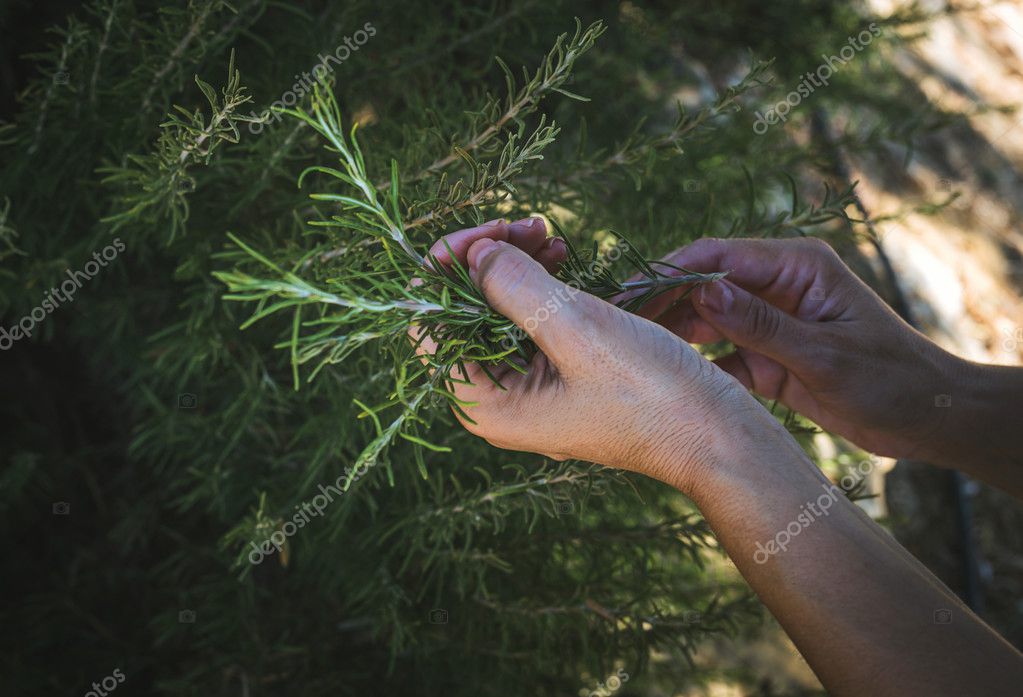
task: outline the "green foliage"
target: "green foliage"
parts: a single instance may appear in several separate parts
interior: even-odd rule
[[[402,211],[423,208],[416,202],[401,204],[398,162],[391,160],[391,177],[387,186],[374,186],[356,139],[356,126],[346,135],[339,106],[327,86],[316,85],[312,98],[312,114],[298,109],[286,112],[312,127],[340,157],[341,170],[318,165],[307,168],[299,177],[299,187],[307,173],[326,174],[352,193],[312,193],[312,200],[336,203],[342,212],[309,224],[321,228],[339,228],[347,232],[343,254],[318,255],[315,250],[296,265],[303,268],[327,257],[333,268],[323,291],[232,237],[241,248],[275,276],[267,281],[238,271],[214,273],[233,292],[224,299],[257,302],[259,309],[243,327],[280,311],[293,310],[293,331],[289,344],[297,389],[299,365],[318,359],[310,380],[325,366],[340,362],[369,342],[384,342],[394,359],[395,386],[385,403],[362,412],[376,423],[376,436],[357,459],[355,467],[374,462],[396,436],[441,453],[451,449],[428,443],[419,432],[418,409],[436,395],[467,419],[451,385],[464,379],[466,363],[479,363],[492,379],[489,368],[499,363],[523,372],[515,357],[527,359],[536,348],[517,338],[515,325],[491,309],[463,266],[456,262],[449,272],[433,257],[419,252],[409,238]],[[623,284],[600,261],[596,247],[585,261],[568,241],[571,256],[562,273],[563,279],[584,291],[608,298],[638,288],[647,291],[629,301],[632,308],[671,288],[720,278],[721,274],[669,275],[635,253],[627,244],[619,245],[642,278]],[[557,130],[541,121],[535,132],[521,143],[513,133],[499,152],[495,175],[489,176],[490,163],[475,162],[468,151],[477,150],[501,128],[496,125],[473,137],[476,147],[457,150],[487,192],[503,186],[502,196],[514,195],[513,179],[529,161],[541,159],[542,148],[552,141]],[[528,90],[557,90],[575,56],[590,46],[602,27],[597,23],[565,44],[566,34],[559,37],[544,66],[518,95],[508,97],[508,112],[495,118],[494,124],[506,123],[536,98]],[[437,343],[436,351],[424,359],[405,335],[413,322]],[[447,216],[457,225],[466,208],[478,217],[477,204],[448,204]],[[379,426],[382,413],[395,406],[402,410],[386,429]],[[422,176],[432,175],[453,161],[433,163]],[[428,215],[439,222],[445,215],[435,209]],[[302,309],[311,310],[314,318],[302,320]],[[417,457],[422,475],[426,474],[421,457]]]
[[[792,88],[785,81],[871,18],[809,2],[728,2],[727,11],[691,5],[497,0],[491,3],[308,2],[193,2],[171,6],[142,0],[100,0],[69,7],[51,46],[31,57],[16,114],[0,114],[0,309],[6,329],[31,313],[45,294],[117,235],[127,249],[3,356],[4,422],[17,428],[5,441],[4,510],[16,535],[4,625],[11,628],[3,666],[12,691],[81,692],[119,666],[132,689],[157,694],[571,694],[623,668],[633,675],[628,690],[673,689],[713,677],[714,669],[685,662],[706,638],[746,628],[759,611],[742,583],[715,572],[721,561],[705,524],[679,495],[640,477],[493,449],[456,426],[445,384],[464,360],[502,360],[530,345],[502,345],[510,325],[487,306],[461,269],[442,274],[422,258],[437,236],[490,218],[546,215],[573,249],[562,276],[610,298],[636,270],[651,294],[664,288],[663,270],[649,260],[703,235],[849,235],[846,182],[825,190],[819,152],[798,133],[804,117],[757,137],[750,112]],[[839,141],[875,146],[900,123],[934,124],[933,110],[865,56],[814,101],[857,115]],[[353,47],[327,87],[304,91],[282,121],[243,115],[261,111],[347,38]],[[430,367],[414,359],[405,331],[413,319],[444,339]],[[623,263],[591,272],[602,253],[624,238]],[[252,564],[251,550],[284,537],[279,549]],[[369,21],[377,34],[360,44],[352,38]],[[217,91],[208,81],[228,67],[227,84]],[[61,500],[70,503],[70,516],[50,514]]]
[[[240,73],[236,69],[232,50],[228,70],[228,80],[219,99],[213,86],[196,76],[195,82],[209,103],[210,113],[208,119],[199,108],[193,111],[177,106],[160,127],[162,131],[152,151],[146,155],[127,155],[129,166],[100,168],[99,172],[108,175],[101,180],[104,185],[114,184],[125,192],[115,204],[120,210],[99,220],[115,231],[129,222],[152,221],[167,221],[170,225],[170,242],[187,222],[189,213],[188,196],[196,189],[196,179],[188,173],[193,165],[209,165],[218,147],[223,143],[237,143],[240,136],[238,123],[253,120],[236,113],[239,108],[252,100],[240,82]]]

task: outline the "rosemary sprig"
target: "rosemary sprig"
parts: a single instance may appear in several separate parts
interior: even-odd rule
[[[461,263],[445,268],[409,235],[408,211],[424,209],[422,202],[403,203],[398,163],[390,160],[390,185],[381,190],[370,174],[353,126],[347,131],[336,96],[325,83],[314,88],[309,109],[295,108],[283,112],[318,131],[337,160],[336,166],[311,165],[299,175],[298,184],[323,176],[332,185],[309,195],[313,201],[334,205],[334,209],[307,224],[331,237],[343,230],[344,252],[325,259],[321,249],[312,250],[286,270],[234,235],[229,235],[237,249],[224,255],[249,268],[215,273],[231,292],[224,299],[256,303],[256,309],[242,327],[287,310],[293,313],[289,337],[278,346],[290,350],[295,388],[299,389],[300,368],[312,363],[307,380],[370,343],[385,347],[394,357],[393,388],[384,404],[360,407],[376,426],[377,435],[359,458],[360,463],[375,464],[390,442],[400,437],[430,449],[443,449],[422,436],[427,422],[419,412],[438,400],[468,418],[450,387],[465,380],[467,363],[480,364],[492,380],[491,369],[503,365],[522,371],[519,359],[531,356],[536,350],[527,337],[507,342],[518,333],[516,326],[489,306]],[[595,246],[580,251],[555,223],[556,233],[568,243],[569,257],[558,276],[578,289],[607,299],[631,290],[627,304],[632,308],[671,288],[716,280],[722,274],[697,274],[645,259],[622,236],[615,236],[622,269],[612,267]],[[487,193],[537,159],[558,133],[543,117],[532,136],[522,139],[519,132],[510,133],[486,186],[470,188]],[[573,41],[555,46],[563,55],[534,76],[542,86],[559,92],[565,74],[557,67],[591,44],[595,33],[578,30]],[[436,227],[458,225],[457,206],[430,204],[428,214]],[[419,326],[419,342],[428,335],[437,346],[429,356],[416,355],[416,343],[406,338],[411,324]],[[384,428],[381,413],[392,408],[401,410]],[[637,274],[641,277],[627,282],[617,280]]]

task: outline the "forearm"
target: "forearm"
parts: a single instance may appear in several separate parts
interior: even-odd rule
[[[699,485],[682,488],[693,498],[737,567],[791,637],[831,695],[914,695],[1009,694],[1023,683],[1023,657],[961,604],[947,588],[830,484],[786,433],[772,421],[744,427],[751,432],[721,434],[718,440],[751,444],[745,447],[720,443],[727,456],[701,478]],[[950,611],[950,622],[944,623],[945,611]]]
[[[952,357],[945,381],[937,383],[935,401],[933,439],[926,449],[930,461],[938,465],[958,469],[1023,499],[1023,368],[979,364]]]

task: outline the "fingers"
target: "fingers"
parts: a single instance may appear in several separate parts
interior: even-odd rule
[[[825,256],[834,254],[825,244],[813,239],[724,239],[702,238],[664,257],[662,262],[696,272],[705,273],[727,271],[729,280],[789,312],[797,311],[801,298],[817,276]],[[657,320],[662,314],[673,310],[672,306],[690,287],[684,287],[661,295],[637,310],[638,315]],[[683,273],[663,266],[663,271],[670,276]]]
[[[741,347],[748,347],[787,366],[797,365],[808,349],[812,349],[812,325],[793,316],[727,280],[722,280],[702,286],[697,292],[692,304],[699,316],[722,335]]]
[[[837,280],[839,268],[851,276],[832,249],[825,243],[815,238],[783,239],[707,239],[698,240],[665,258],[669,263],[702,273],[728,271],[728,280],[787,312],[806,318],[820,312],[824,293]]]
[[[493,366],[489,370],[489,376],[476,364],[463,365],[463,371],[453,370],[450,376],[453,380],[470,384],[460,385],[458,389],[459,398],[467,402],[475,402],[483,393],[493,392],[494,386],[489,377],[496,378],[501,384],[501,390],[514,390],[527,378],[511,367],[506,365]],[[435,338],[423,327],[417,324],[411,324],[407,330],[408,338],[421,362],[429,368],[431,375],[433,370],[430,359],[437,351],[438,344]]]
[[[608,300],[617,306],[629,309],[637,315],[651,320],[658,321],[660,316],[671,308],[672,306],[692,286],[681,286],[660,294],[637,308],[629,308],[625,303],[646,293],[646,289],[636,289],[627,291],[612,297]],[[629,278],[627,282],[642,280],[647,277],[640,273]],[[661,268],[669,276],[679,275],[683,273],[669,269]]]
[[[784,366],[767,357],[752,351],[740,349],[734,352],[721,357],[713,361],[717,366],[737,379],[746,389],[754,391],[769,400],[781,400],[786,403],[785,387],[788,381],[793,378]]]
[[[673,333],[690,343],[703,344],[714,343],[720,341],[724,338],[721,333],[699,315],[688,298],[655,317],[655,321]]]
[[[808,320],[826,320],[841,317],[848,310],[848,300],[853,294],[835,291],[846,280],[856,279],[827,244],[814,238],[786,239],[706,239],[699,240],[663,258],[669,264],[702,273],[727,271],[730,282],[786,312]],[[713,325],[705,321],[695,309],[693,296],[679,300],[690,287],[684,287],[661,295],[637,310],[636,314],[656,321],[688,341],[695,343],[708,343],[725,338]],[[676,275],[682,272],[668,270],[668,275]]]
[[[580,297],[581,291],[565,284],[550,275],[539,262],[514,245],[482,237],[470,247],[467,254],[469,273],[492,307],[525,331],[556,364],[571,356],[574,333],[572,324],[578,319],[578,304],[592,298],[588,296]],[[548,321],[556,315],[558,321]]]
[[[638,316],[651,320],[663,326],[676,335],[691,343],[712,343],[724,339],[720,333],[699,316],[692,306],[690,299],[686,294],[698,289],[689,284],[661,293],[648,302],[634,309],[624,305],[627,301],[642,295],[646,291],[641,289],[627,291],[609,299],[614,305],[628,309]],[[669,276],[678,276],[684,272],[666,268],[661,269]],[[637,274],[628,280],[633,281],[645,278],[644,274]]]
[[[501,219],[493,220],[476,227],[462,230],[449,234],[435,242],[429,251],[442,264],[448,266],[452,265],[452,252],[460,264],[465,265],[467,253],[472,244],[481,239],[488,239],[509,243],[521,249],[531,256],[542,253],[550,248],[547,242],[547,232],[544,220],[535,216],[510,223]],[[557,254],[548,251],[545,255],[549,262],[556,261]],[[564,260],[563,256],[559,262]]]
[[[554,274],[567,258],[567,247],[562,239],[547,237],[545,224],[542,218],[531,217],[512,222],[497,219],[476,227],[458,231],[436,241],[429,253],[445,266],[450,266],[454,260],[468,267],[468,252],[473,244],[481,240],[499,241],[513,246],[532,256],[548,274]],[[416,324],[411,324],[408,335],[425,364],[428,356],[437,351],[436,339]],[[415,277],[410,284],[418,285],[424,282]],[[474,366],[468,366],[473,374],[481,372]],[[490,373],[507,372],[502,368],[495,368]]]
[[[567,259],[568,251],[566,243],[561,238],[551,237],[546,239],[544,244],[539,251],[532,256],[552,275],[558,272],[561,265]]]

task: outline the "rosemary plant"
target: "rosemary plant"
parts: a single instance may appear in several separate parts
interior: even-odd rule
[[[211,112],[208,118],[199,108],[192,111],[178,106],[160,126],[161,132],[152,151],[143,155],[129,154],[125,165],[100,167],[99,172],[106,174],[103,184],[120,186],[126,193],[122,196],[117,210],[101,220],[115,230],[128,222],[144,217],[157,220],[166,219],[170,226],[168,242],[173,241],[189,218],[188,196],[196,189],[196,181],[189,169],[196,164],[208,165],[221,143],[237,143],[240,137],[238,122],[253,120],[236,112],[252,99],[241,84],[240,73],[236,68],[234,51],[230,52],[228,79],[220,97],[214,87],[196,76],[195,82],[209,103]]]
[[[313,90],[310,113],[300,108],[284,112],[314,128],[338,157],[338,168],[316,165],[305,169],[298,178],[300,188],[308,175],[323,175],[338,190],[312,193],[309,198],[338,206],[329,219],[309,221],[312,227],[343,229],[351,237],[342,256],[333,256],[330,276],[320,285],[306,280],[295,271],[308,266],[309,257],[300,260],[295,269],[282,269],[232,233],[231,240],[264,268],[265,277],[239,271],[219,271],[214,274],[232,291],[224,299],[257,303],[257,309],[243,327],[278,312],[293,312],[291,337],[281,345],[291,351],[294,385],[298,390],[300,365],[315,363],[307,379],[312,380],[325,366],[342,361],[361,346],[374,342],[383,343],[394,358],[394,387],[386,402],[373,406],[360,405],[376,426],[377,436],[360,455],[355,465],[373,464],[381,451],[397,436],[433,450],[444,449],[423,438],[418,412],[435,394],[470,421],[450,386],[464,380],[466,362],[478,363],[489,378],[496,381],[487,366],[502,363],[523,372],[519,358],[528,358],[536,349],[510,321],[492,309],[457,259],[449,269],[416,247],[404,222],[398,162],[391,160],[389,185],[375,186],[356,136],[357,126],[345,130],[340,107],[329,85],[319,83]],[[590,250],[579,250],[562,234],[570,254],[558,276],[579,289],[607,299],[628,292],[626,305],[633,309],[668,289],[716,280],[724,274],[698,274],[662,262],[648,261],[619,236],[614,241],[633,279],[625,282],[601,259],[595,242]],[[513,140],[505,150],[509,160],[537,159],[538,154],[521,155],[545,142],[536,135],[554,128],[542,124],[516,156]],[[428,335],[436,342],[436,352],[423,358],[414,349]],[[393,408],[400,412],[387,427],[382,426],[381,415]],[[412,322],[421,328],[416,343],[406,338]]]
[[[519,0],[409,2],[269,0],[57,0],[40,13],[17,1],[0,18],[10,66],[0,81],[0,309],[6,328],[36,312],[45,289],[59,286],[117,234],[128,249],[0,359],[8,429],[2,503],[15,532],[9,557],[18,566],[0,622],[12,628],[2,667],[14,693],[82,693],[109,668],[119,665],[136,691],[157,694],[274,694],[561,695],[577,693],[624,667],[631,692],[669,693],[721,675],[720,667],[688,660],[707,638],[745,628],[756,608],[742,584],[720,570],[708,526],[672,490],[628,473],[495,449],[453,424],[451,389],[466,361],[491,366],[528,356],[535,347],[485,302],[462,268],[438,269],[427,252],[443,234],[492,218],[542,215],[571,248],[559,278],[613,302],[624,292],[632,308],[674,284],[707,281],[646,259],[704,236],[825,234],[838,241],[857,229],[844,216],[844,181],[820,197],[821,153],[803,131],[813,106],[826,106],[844,125],[836,140],[858,157],[890,156],[945,117],[880,52],[898,43],[897,17],[862,17],[851,4],[816,2],[643,3]],[[750,113],[780,99],[811,68],[872,20],[892,28],[782,126],[755,136]],[[329,58],[334,86],[298,94],[299,75],[340,50],[368,20],[380,31],[340,64]],[[252,134],[243,115],[283,97],[294,92],[293,114]],[[424,366],[406,332],[411,323],[429,331],[440,347]],[[249,554],[270,541],[279,547],[260,565]],[[69,516],[50,514],[55,502],[69,503]],[[415,461],[426,478],[397,468]]]

